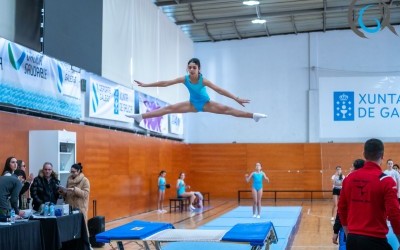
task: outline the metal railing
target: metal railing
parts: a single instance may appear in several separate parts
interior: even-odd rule
[[[321,193],[332,192],[332,190],[263,190],[263,193],[274,193],[274,201],[276,202],[278,197],[277,196],[278,193],[310,193],[310,197],[311,203],[313,200],[313,194],[316,193]],[[251,199],[253,198],[243,197],[242,198],[242,194],[246,193],[250,193],[253,191],[249,190],[238,190],[238,204],[240,204],[240,201],[243,199]],[[265,199],[267,198],[262,198]]]

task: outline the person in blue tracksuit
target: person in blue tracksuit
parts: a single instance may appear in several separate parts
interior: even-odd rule
[[[269,184],[269,179],[266,175],[261,169],[262,169],[262,167],[260,163],[256,163],[255,169],[256,170],[249,175],[247,173],[245,176],[247,183],[251,180],[253,181],[252,186],[253,206],[253,217],[256,218],[260,218],[261,206],[261,202],[263,191],[263,182],[264,178]]]

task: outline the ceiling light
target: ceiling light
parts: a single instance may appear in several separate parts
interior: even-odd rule
[[[266,23],[266,20],[264,19],[256,19],[252,20],[252,23],[255,24],[262,24]]]
[[[243,1],[243,4],[246,5],[250,6],[257,5],[261,2],[258,1]]]

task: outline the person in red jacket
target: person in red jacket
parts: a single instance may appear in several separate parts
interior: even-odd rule
[[[344,181],[338,206],[340,220],[347,237],[346,246],[347,250],[363,250],[370,249],[377,250],[392,249],[387,240],[386,236],[388,232],[387,219],[389,220],[395,234],[400,243],[400,210],[397,198],[397,191],[396,184],[392,178],[383,174],[380,166],[382,162],[384,153],[384,146],[381,140],[375,139],[370,139],[364,143],[364,155],[366,162],[362,168],[349,174]]]

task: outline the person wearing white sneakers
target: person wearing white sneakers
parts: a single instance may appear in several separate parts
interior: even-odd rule
[[[168,211],[166,210],[164,210],[163,207],[163,203],[165,195],[165,190],[167,186],[165,177],[166,175],[166,171],[162,170],[159,175],[158,180],[158,213],[164,213]]]
[[[252,186],[253,206],[253,217],[256,218],[260,218],[261,208],[261,202],[263,191],[263,185],[262,183],[264,178],[269,184],[269,179],[266,175],[261,169],[262,168],[260,163],[256,163],[256,167],[255,165],[256,170],[250,174],[251,175],[247,174],[245,176],[247,182],[249,182],[252,178],[253,182]]]
[[[185,173],[181,172],[177,181],[176,187],[177,191],[177,197],[180,198],[189,198],[190,200],[190,204],[189,206],[192,211],[196,209],[193,205],[193,203],[196,197],[195,196],[195,192],[188,192],[187,193],[186,188],[190,189],[190,186],[185,184],[184,180],[185,178]]]
[[[242,106],[245,104],[250,102],[250,100],[240,98],[221,88],[214,84],[203,76],[200,72],[200,61],[196,57],[189,60],[187,68],[188,75],[177,78],[172,80],[155,82],[146,84],[136,80],[137,85],[141,87],[165,87],[179,83],[183,83],[188,89],[190,96],[190,100],[167,106],[156,110],[141,114],[125,115],[128,117],[132,118],[139,123],[144,119],[162,116],[168,114],[175,113],[206,112],[229,115],[237,117],[250,118],[257,122],[262,118],[266,118],[267,115],[259,113],[252,113],[239,110],[210,100],[210,98],[206,90],[207,86],[218,93],[234,100]]]

